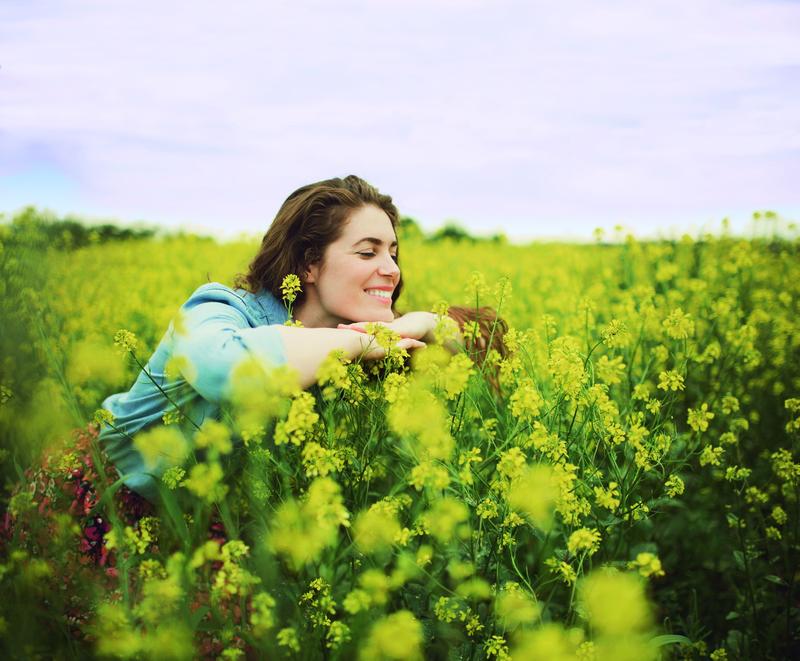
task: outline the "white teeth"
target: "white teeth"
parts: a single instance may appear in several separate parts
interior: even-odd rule
[[[391,298],[391,292],[382,290],[372,289],[368,289],[370,290],[365,290],[367,294],[389,299]]]

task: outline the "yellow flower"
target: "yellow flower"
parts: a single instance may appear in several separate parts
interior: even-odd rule
[[[359,657],[364,661],[382,661],[389,659],[400,661],[413,661],[422,659],[422,651],[423,633],[422,626],[412,613],[406,610],[401,610],[385,617],[377,622],[372,628],[365,642],[360,651]]]
[[[441,377],[442,385],[447,399],[454,399],[463,392],[471,375],[474,372],[472,360],[465,354],[461,353],[453,356],[450,360],[447,366],[443,371]]]
[[[597,504],[601,507],[604,507],[612,512],[616,511],[620,503],[620,491],[616,482],[610,482],[607,488],[599,487],[595,487],[594,490]]]
[[[645,597],[643,584],[637,575],[618,572],[613,570],[596,570],[579,583],[579,593],[582,606],[591,625],[600,633],[615,636],[622,636],[649,628],[651,621],[650,607]]]
[[[105,409],[99,409],[95,411],[93,418],[93,422],[97,425],[101,427],[106,424],[111,425],[113,424],[115,419],[113,414],[109,411]]]
[[[372,605],[372,601],[369,595],[364,589],[356,588],[348,593],[345,597],[342,603],[343,607],[348,613],[353,614],[367,610]]]
[[[434,606],[434,614],[441,622],[449,623],[455,620],[459,615],[461,611],[458,601],[454,598],[440,597]]]
[[[314,411],[315,401],[313,395],[303,390],[293,399],[287,419],[279,422],[276,426],[274,436],[274,441],[276,445],[291,443],[299,446],[310,438],[319,419],[319,415]]]
[[[484,651],[487,658],[495,657],[496,661],[510,661],[512,657],[509,654],[509,648],[505,638],[503,636],[493,635],[484,644]]]
[[[203,422],[201,429],[195,434],[194,439],[196,445],[200,448],[207,448],[218,454],[227,454],[231,452],[233,448],[230,431],[227,426],[213,419],[208,419]]]
[[[189,567],[192,569],[197,569],[208,563],[220,560],[221,558],[220,544],[212,540],[209,540],[195,550],[189,563]]]
[[[724,414],[729,415],[740,410],[740,405],[738,399],[729,394],[722,397],[721,407]]]
[[[533,630],[524,632],[516,638],[510,654],[513,659],[546,659],[550,661],[574,661],[578,642],[560,624],[548,622]]]
[[[705,446],[702,451],[699,460],[700,465],[703,466],[709,465],[716,466],[720,464],[724,451],[722,447]]]
[[[654,554],[647,552],[638,553],[635,560],[628,563],[629,569],[637,569],[640,575],[646,578],[652,576],[657,577],[664,576],[665,572],[663,571],[660,559]]]
[[[134,446],[141,455],[148,470],[156,470],[159,466],[165,468],[182,464],[190,449],[189,443],[182,433],[177,427],[157,425],[150,429],[137,433],[134,437],[133,442]]]
[[[457,527],[468,519],[468,511],[466,505],[462,502],[451,497],[446,496],[435,501],[430,509],[423,515],[422,519],[426,528],[430,534],[443,543],[450,541],[456,531]]]
[[[391,429],[400,436],[416,442],[410,447],[417,453],[431,459],[449,459],[454,446],[454,441],[449,430],[449,416],[441,402],[432,394],[419,385],[403,390],[404,396],[400,397],[390,406],[387,418]]]
[[[554,557],[546,559],[545,564],[555,573],[559,574],[562,581],[563,581],[568,585],[573,585],[577,579],[577,573],[571,565],[564,561],[560,561]]]
[[[576,555],[583,550],[589,557],[598,551],[601,538],[600,533],[595,529],[582,528],[573,532],[570,536],[567,545],[569,551],[572,555]]]
[[[233,368],[229,381],[227,396],[231,403],[237,430],[254,430],[264,426],[270,420],[286,416],[291,406],[293,396],[301,392],[297,371],[287,365],[266,368],[261,361],[254,359],[247,359],[242,361]]]
[[[476,577],[470,579],[461,583],[456,589],[456,593],[461,597],[465,599],[476,600],[484,600],[489,598],[491,594],[491,590],[489,584],[483,579]]]
[[[349,526],[349,514],[343,503],[343,499],[338,484],[328,477],[315,479],[309,488],[306,498],[300,503],[293,499],[284,501],[273,516],[271,531],[267,538],[268,547],[286,558],[294,569],[299,569],[307,563],[316,560],[323,549],[336,543],[340,526]]]
[[[497,503],[489,498],[484,498],[476,507],[476,514],[482,519],[490,519],[498,516],[498,508]]]
[[[122,329],[117,331],[114,336],[114,344],[124,353],[130,353],[135,351],[138,341],[135,334],[130,331]]]
[[[403,373],[393,372],[386,376],[383,382],[384,399],[390,404],[394,404],[401,396],[401,391],[408,383],[407,378]]]
[[[673,474],[665,481],[665,492],[671,498],[684,493],[685,487],[683,480],[677,475]]]
[[[353,527],[354,540],[360,551],[369,554],[390,549],[401,531],[401,527],[396,516],[373,506],[368,510],[361,513],[356,517]]]
[[[338,649],[343,644],[347,642],[351,639],[351,632],[349,627],[343,622],[339,620],[335,620],[330,623],[326,635],[326,647],[333,650]]]
[[[243,568],[241,563],[242,559],[249,555],[249,547],[240,540],[232,540],[225,543],[220,550],[222,565],[215,573],[211,592],[212,601],[216,603],[226,599],[246,597],[251,591],[253,586],[259,584],[262,580]]]
[[[712,412],[708,411],[708,405],[704,402],[699,409],[688,408],[687,424],[696,432],[703,432],[707,430],[710,422],[715,416]]]
[[[293,303],[296,299],[298,293],[302,291],[302,287],[300,279],[296,274],[288,274],[283,279],[280,289],[281,289],[282,299],[289,304]]]
[[[518,477],[524,472],[526,465],[526,456],[519,447],[514,447],[502,453],[496,469],[501,476],[509,480],[512,480]]]
[[[317,382],[323,389],[323,395],[324,399],[329,400],[334,399],[339,391],[348,390],[351,386],[351,381],[347,366],[351,361],[345,357],[343,350],[335,350],[330,353],[322,362],[317,370],[316,376]]]
[[[770,515],[775,522],[779,525],[783,525],[787,522],[788,516],[784,509],[780,505],[774,506]]]
[[[539,415],[542,406],[544,401],[535,384],[530,378],[524,378],[519,383],[517,388],[510,398],[510,410],[513,416],[523,421],[531,420]]]
[[[606,327],[601,332],[601,340],[610,348],[614,348],[626,346],[629,340],[630,335],[624,322],[617,319],[612,319]]]
[[[659,373],[659,379],[658,388],[667,391],[675,391],[684,390],[685,386],[683,377],[679,372],[672,370],[667,371],[663,371]]]
[[[198,463],[191,468],[188,478],[181,483],[194,494],[207,502],[217,502],[223,499],[227,493],[228,487],[222,481],[224,474],[221,465],[217,462],[209,463]]]
[[[421,491],[424,487],[428,487],[434,490],[441,490],[447,487],[450,482],[449,474],[446,468],[432,461],[426,461],[419,464],[412,469],[409,475],[409,483],[414,486],[417,491]]]
[[[595,366],[595,372],[599,380],[609,385],[614,385],[621,382],[625,374],[626,366],[623,361],[622,357],[618,356],[610,360],[606,355],[600,357]]]
[[[551,526],[556,503],[559,496],[558,477],[552,468],[543,464],[528,467],[519,478],[514,481],[509,490],[507,498],[509,505],[524,514],[532,524],[544,530],[548,530]]]
[[[325,476],[331,473],[340,471],[344,466],[345,462],[340,452],[333,448],[326,448],[315,441],[309,441],[303,447],[301,452],[303,465],[307,476],[311,478],[319,476]]]
[[[555,387],[563,392],[568,398],[573,399],[577,396],[587,376],[584,369],[584,361],[581,355],[581,344],[576,338],[569,336],[555,338],[550,346],[550,354],[548,360],[548,365]]]
[[[691,315],[684,313],[681,308],[675,308],[663,322],[663,326],[668,336],[677,340],[687,339],[694,334],[694,323],[691,318]]]
[[[171,490],[176,489],[181,483],[185,476],[186,472],[182,467],[174,466],[167,469],[162,476],[162,482]]]
[[[498,593],[495,599],[495,613],[505,630],[512,630],[521,625],[533,625],[541,616],[541,606],[532,594],[520,587],[517,583],[507,582]]]
[[[300,652],[300,646],[298,636],[294,627],[287,627],[279,631],[276,638],[279,646],[284,647],[294,652]]]

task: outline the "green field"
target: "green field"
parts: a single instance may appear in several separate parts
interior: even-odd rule
[[[103,397],[128,388],[185,298],[206,281],[232,282],[256,252],[257,241],[225,243],[190,235],[140,236],[48,224],[33,210],[0,227],[1,346],[0,465],[8,514],[0,559],[0,645],[4,657],[192,658],[200,656],[331,659],[780,659],[800,651],[798,603],[800,459],[800,242],[773,215],[757,218],[749,238],[721,234],[645,243],[621,234],[592,244],[533,243],[400,234],[400,263],[405,281],[401,312],[446,305],[492,305],[510,325],[507,357],[491,354],[474,361],[433,347],[379,364],[327,362],[319,387],[301,393],[285,373],[256,378],[247,371],[220,424],[205,426],[164,477],[158,513],[128,527],[114,515],[115,483],[103,488],[96,510],[111,520],[114,573],[80,562],[78,515],[43,516],[42,491],[30,486],[40,465],[66,475],[86,451],[97,455],[92,422]],[[168,424],[139,442],[166,450],[182,432]],[[226,544],[207,541],[210,520],[224,524]],[[114,342],[120,328],[135,334],[136,344]]]

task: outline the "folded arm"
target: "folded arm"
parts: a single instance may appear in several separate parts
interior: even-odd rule
[[[347,358],[354,359],[360,357],[369,360],[381,358],[386,354],[371,335],[345,329],[292,327],[277,325],[250,327],[242,312],[222,302],[206,302],[184,311],[180,322],[173,331],[173,354],[182,364],[183,377],[205,400],[219,402],[226,393],[231,372],[236,365],[248,358],[255,358],[265,366],[290,365],[298,372],[301,387],[306,388],[315,383],[317,370],[324,359],[334,350],[342,350]],[[398,348],[413,349],[424,346],[423,342],[413,338],[403,338],[397,344]]]

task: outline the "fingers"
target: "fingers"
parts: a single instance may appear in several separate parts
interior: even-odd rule
[[[407,350],[411,350],[425,347],[427,343],[411,338],[404,338],[397,342],[396,346]]]
[[[403,338],[394,344],[395,349],[403,349],[407,351],[413,351],[425,347],[427,343],[411,338]],[[363,357],[368,360],[376,360],[386,358],[386,350],[375,343],[371,341],[369,345],[365,348],[366,352]]]
[[[337,328],[340,329],[356,331],[361,333],[365,333],[367,332],[364,326],[357,324],[338,324]]]
[[[375,322],[355,322],[348,324],[338,324],[336,328],[341,329],[352,330],[363,333],[367,333],[366,324],[370,323],[377,325],[386,326],[390,325],[384,322],[377,321]]]

